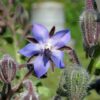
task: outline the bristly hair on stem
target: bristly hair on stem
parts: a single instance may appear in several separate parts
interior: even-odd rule
[[[81,65],[81,64],[77,55],[74,49],[68,46],[64,46],[64,47],[60,49],[64,49],[66,51],[70,58],[70,61],[75,64]]]

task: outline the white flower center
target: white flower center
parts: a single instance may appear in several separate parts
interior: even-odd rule
[[[48,42],[49,43],[45,44],[45,49],[47,49],[51,50],[52,49],[52,45]]]
[[[43,44],[41,42],[41,50],[43,54],[45,52],[47,55],[51,50],[52,52],[53,47],[54,48],[52,44],[51,40],[47,40],[49,41],[45,41],[47,42]]]

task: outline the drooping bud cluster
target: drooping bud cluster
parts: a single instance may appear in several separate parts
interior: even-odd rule
[[[15,78],[17,69],[17,65],[15,61],[12,59],[14,58],[12,58],[8,55],[4,55],[2,59],[0,61],[0,79],[5,83],[9,83]]]
[[[83,99],[87,94],[86,90],[87,91],[89,76],[85,69],[84,69],[78,65],[70,65],[72,66],[67,66],[62,75],[60,82],[59,87],[57,91],[57,95],[58,94],[61,96],[67,97],[68,99],[69,100],[83,100]]]
[[[95,46],[98,45],[100,34],[100,23],[98,22],[97,21],[97,12],[94,8],[93,4],[93,0],[86,0],[86,4],[85,11],[84,10],[80,17],[80,24],[83,36],[83,40],[84,48],[86,52],[87,55],[91,57],[93,55],[94,49]]]

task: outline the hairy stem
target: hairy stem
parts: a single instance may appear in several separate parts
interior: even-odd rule
[[[13,93],[18,92],[16,91],[20,91],[19,90],[22,86],[22,82],[26,79],[31,75],[33,71],[31,70],[28,72],[27,72],[19,84],[19,85],[16,86],[12,89]]]
[[[1,94],[2,92],[2,100],[10,100],[10,97],[12,95],[8,95],[11,94],[11,84],[9,83],[4,83],[4,84]],[[8,97],[9,99],[7,99]]]
[[[89,73],[90,74],[91,74],[95,61],[94,57],[93,59],[92,57],[87,68],[87,70]]]
[[[8,19],[8,26],[10,29],[13,35],[13,42],[14,40],[13,45],[14,47],[16,60],[20,63],[20,55],[18,53],[19,48],[18,45],[16,34],[14,22],[9,16]]]

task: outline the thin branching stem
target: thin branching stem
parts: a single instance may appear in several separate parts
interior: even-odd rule
[[[3,14],[4,12],[3,17],[5,18],[5,22],[10,30],[12,34],[12,37],[14,42],[13,43],[15,54],[16,59],[20,64],[20,55],[17,53],[19,49],[18,45],[18,41],[17,40],[15,26],[15,22],[13,21],[16,21],[12,19],[14,18],[11,18],[9,11],[11,10],[7,8],[2,1],[3,0],[0,0],[0,5],[1,5],[3,9]]]

